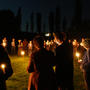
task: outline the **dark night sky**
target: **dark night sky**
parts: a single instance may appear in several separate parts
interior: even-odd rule
[[[56,12],[55,11],[55,9],[57,4],[60,5],[61,9],[61,15],[63,20],[63,16],[67,16],[66,17],[68,21],[68,25],[69,24],[71,20],[74,13],[75,0],[0,0],[0,10],[5,9],[9,9],[13,11],[16,16],[19,7],[22,7],[22,31],[25,31],[25,24],[28,20],[30,23],[29,16],[30,18],[30,14],[33,10],[34,13],[41,12],[44,18],[45,19],[47,18],[49,10],[50,11]],[[83,2],[83,17],[86,18],[90,18],[90,0],[82,0]],[[48,20],[46,20],[44,20],[46,21]]]

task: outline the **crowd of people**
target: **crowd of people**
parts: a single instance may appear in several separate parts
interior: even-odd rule
[[[55,50],[55,55],[54,52],[52,50],[45,48],[44,47],[44,40],[42,36],[37,36],[33,39],[34,51],[32,53],[28,67],[28,69],[27,69],[30,74],[31,72],[29,79],[28,90],[72,90],[74,89],[73,84],[73,49],[72,44],[68,42],[68,38],[66,37],[65,33],[61,33],[59,34],[57,33],[54,38],[55,41],[58,42],[58,46],[57,44]],[[55,71],[53,70],[53,66],[57,66],[55,68]]]
[[[33,38],[33,40],[28,43],[26,39],[22,42],[20,41],[22,40],[18,40],[18,55],[20,55],[20,51],[23,50],[25,51],[25,53],[29,54],[29,62],[27,68],[28,73],[30,73],[29,79],[28,82],[28,90],[74,90],[73,77],[74,68],[73,65],[74,56],[73,52],[77,52],[76,51],[83,53],[82,56],[81,55],[82,61],[78,62],[80,63],[80,68],[83,73],[86,87],[87,90],[90,90],[90,81],[89,77],[90,71],[90,40],[88,39],[82,39],[82,45],[80,45],[75,41],[72,43],[69,39],[67,34],[63,32],[59,32],[61,33],[55,33],[54,35],[54,39],[46,42],[43,36],[42,35],[38,35]],[[0,90],[6,90],[6,86],[5,82],[8,78],[9,77],[13,74],[13,71],[10,60],[6,51],[5,44],[2,44],[7,42],[6,38],[4,38],[3,42],[0,46],[1,53],[0,56],[1,60],[0,58]],[[15,39],[13,38],[11,43],[12,47],[11,49],[13,54],[14,52],[15,54]],[[84,55],[83,51],[84,52],[86,53]],[[30,46],[30,48],[27,47]]]

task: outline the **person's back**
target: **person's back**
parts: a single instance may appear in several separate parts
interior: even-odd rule
[[[68,88],[72,87],[70,88],[74,87],[72,86],[73,82],[73,51],[71,50],[73,50],[71,45],[68,43],[64,43],[56,49],[56,55],[57,63],[56,70],[56,74],[58,82],[58,85],[59,83],[61,87],[65,87],[67,88],[70,87]],[[74,89],[69,89],[72,90]]]
[[[39,78],[38,76],[39,81],[38,86],[38,90],[56,90],[56,84],[55,86],[56,83],[55,74],[52,67],[54,63],[54,54],[52,52],[48,51],[47,50],[43,48],[44,49],[42,49],[39,51],[35,53],[34,54],[34,58],[35,62],[34,60],[37,70],[38,73],[39,71]]]
[[[63,90],[63,89],[68,90],[73,90],[73,49],[72,44],[68,42],[68,38],[67,40],[63,33],[60,33],[57,37],[57,39],[61,41],[63,43],[57,47],[56,50],[56,75],[58,87],[59,87]]]
[[[55,74],[52,67],[54,63],[55,58],[54,60],[54,54],[51,52],[46,50],[43,46],[44,45],[43,42],[43,38],[39,36],[40,37],[36,37],[33,41],[33,44],[35,48],[35,52],[32,53],[31,58],[32,63],[33,61],[34,67],[34,71],[29,75],[31,75],[29,81],[29,85],[28,90],[57,90],[56,87],[56,83]],[[30,72],[30,65],[29,63],[28,72]]]

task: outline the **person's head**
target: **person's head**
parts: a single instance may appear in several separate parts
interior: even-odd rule
[[[87,49],[90,48],[90,39],[85,39],[83,42],[83,47]]]
[[[43,36],[37,35],[39,36],[35,36],[35,38],[33,40],[33,44],[36,49],[40,49],[44,47],[44,40]]]
[[[63,43],[66,39],[66,34],[63,32],[59,32],[61,33],[56,33],[55,35],[55,39],[60,40],[62,42],[63,40]]]

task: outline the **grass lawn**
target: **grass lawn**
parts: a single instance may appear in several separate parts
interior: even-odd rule
[[[24,56],[26,57],[24,57],[10,56],[12,67],[14,72],[12,76],[7,80],[7,90],[27,90],[28,85],[28,81],[29,75],[26,70],[27,69],[29,57]],[[74,86],[75,90],[85,90],[84,80],[83,79],[83,75],[79,68],[79,63],[78,65],[77,60],[74,60]]]
[[[28,63],[29,59],[29,57],[22,57],[12,56],[14,57],[10,57],[12,65],[13,70],[14,72],[12,76],[7,80],[7,90],[27,90],[28,84],[28,79],[29,75],[26,70],[27,70]]]

